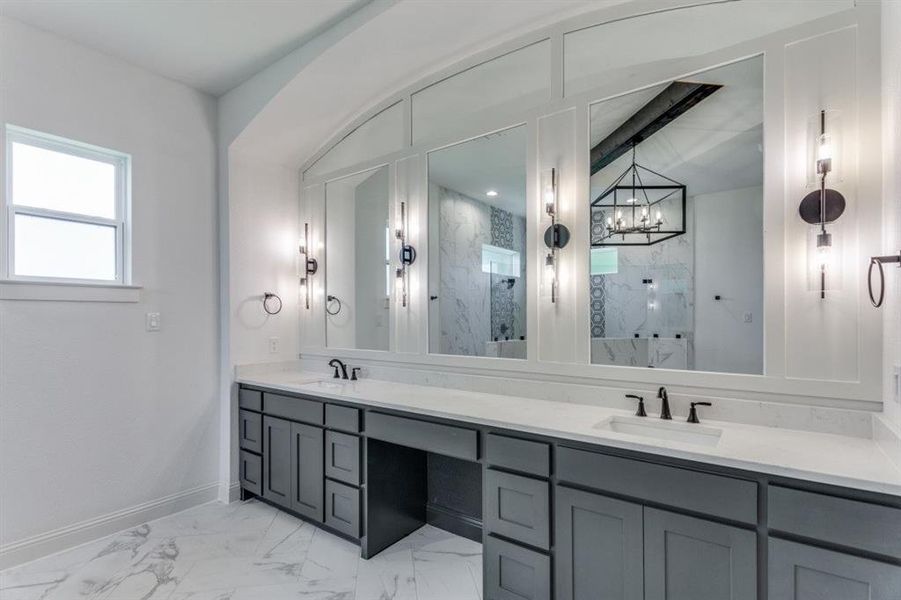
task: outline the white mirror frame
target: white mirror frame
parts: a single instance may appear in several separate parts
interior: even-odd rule
[[[627,87],[607,85],[568,97],[563,96],[563,35],[567,32],[628,17],[681,7],[685,2],[655,0],[616,6],[547,27],[472,57],[409,86],[366,111],[308,161],[301,173],[357,126],[399,100],[404,102],[407,148],[320,176],[302,179],[301,219],[310,218],[319,232],[324,214],[324,183],[388,163],[393,205],[404,199],[410,211],[411,239],[419,254],[410,271],[410,301],[405,309],[392,297],[390,351],[326,349],[323,293],[314,289],[312,308],[301,315],[301,357],[340,357],[374,364],[426,368],[529,379],[625,387],[665,385],[704,395],[872,410],[881,410],[882,331],[880,314],[867,310],[860,269],[846,274],[845,301],[827,314],[834,319],[856,315],[854,339],[838,339],[839,328],[821,333],[787,315],[803,314],[815,305],[794,297],[807,285],[796,263],[805,245],[795,218],[804,187],[803,150],[796,150],[806,129],[806,114],[819,109],[793,85],[819,84],[845,114],[864,115],[852,137],[857,138],[857,171],[845,174],[846,196],[854,207],[843,226],[849,231],[880,231],[881,203],[879,28],[879,3],[866,3],[744,43],[680,61],[677,72],[646,67]],[[587,225],[589,170],[589,104],[757,55],[764,56],[764,376],[628,367],[590,364]],[[428,282],[427,153],[521,123],[528,127],[527,172],[528,331],[527,360],[428,354]],[[551,100],[542,106],[467,119],[454,135],[410,144],[410,100],[412,93],[463,70],[543,39],[551,40]],[[550,166],[559,171],[561,207],[576,211],[564,217],[574,236],[561,254],[561,302],[552,304],[541,296],[539,272],[544,249],[540,239],[544,216],[539,195],[539,173]],[[842,364],[857,376],[829,379],[835,368],[817,362],[811,338],[830,350],[854,358],[855,365]],[[878,252],[879,236],[866,235],[852,241],[854,260]],[[811,69],[803,61],[811,53],[825,51],[829,56],[821,68]]]

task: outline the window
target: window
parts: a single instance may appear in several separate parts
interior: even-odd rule
[[[7,244],[6,274],[10,279],[39,281],[129,283],[128,262],[129,205],[128,198],[130,157],[124,154],[8,125],[6,131],[7,186],[6,190]]]

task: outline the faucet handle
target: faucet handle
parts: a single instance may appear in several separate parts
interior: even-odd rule
[[[712,406],[711,402],[691,402],[689,414],[687,420],[688,423],[700,423],[697,412],[696,406]]]
[[[339,367],[336,365],[332,365],[334,369],[333,379],[334,378],[339,378]]]
[[[646,417],[647,415],[645,408],[644,401],[643,397],[633,394],[626,394],[626,398],[637,399],[638,401],[638,407],[635,415],[639,417]]]
[[[362,370],[361,369],[360,367],[355,367],[351,369],[352,374],[350,379],[355,381],[359,379],[358,378],[357,373]]]

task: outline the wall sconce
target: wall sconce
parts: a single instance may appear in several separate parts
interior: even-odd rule
[[[567,227],[557,222],[558,206],[558,182],[556,169],[552,168],[542,172],[541,188],[545,212],[551,219],[551,223],[544,233],[544,241],[549,250],[545,258],[545,275],[550,284],[551,292],[551,302],[555,303],[557,298],[559,250],[566,246],[570,238],[570,233]]]
[[[305,223],[303,236],[299,244],[299,252],[298,275],[301,288],[301,292],[304,297],[305,308],[310,310],[311,304],[311,288],[310,277],[318,271],[318,261],[314,258],[310,256],[310,227],[309,223]]]
[[[810,139],[808,145],[808,182],[812,173],[819,189],[807,194],[800,203],[799,212],[802,219],[809,224],[814,225],[809,235],[808,246],[808,288],[814,290],[819,289],[821,299],[825,297],[826,289],[841,289],[841,257],[838,251],[838,240],[834,239],[833,233],[827,231],[827,224],[832,224],[843,214],[846,204],[845,198],[838,191],[826,188],[826,178],[831,173],[835,176],[840,165],[840,152],[838,133],[827,133],[827,110],[821,110],[808,135]],[[837,127],[838,121],[837,113],[830,111],[829,120],[833,127]]]
[[[397,283],[400,288],[401,298],[403,307],[407,307],[408,283],[408,267],[414,263],[416,258],[416,252],[414,247],[407,243],[408,229],[408,218],[406,210],[406,203],[401,201],[398,206],[395,225],[395,236],[400,242],[399,258],[400,266],[395,270]]]

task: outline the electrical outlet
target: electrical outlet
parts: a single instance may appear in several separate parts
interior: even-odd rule
[[[269,354],[275,354],[279,353],[280,349],[280,341],[278,337],[269,337]]]
[[[151,332],[155,332],[160,330],[161,326],[161,317],[159,312],[151,312],[145,314],[145,327],[146,331]]]
[[[753,314],[750,312],[744,312],[743,315],[743,321],[746,323],[751,323],[753,320]]]

